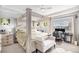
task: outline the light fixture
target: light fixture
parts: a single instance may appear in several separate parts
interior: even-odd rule
[[[45,8],[41,8],[41,11],[45,12],[43,11],[47,10]]]
[[[49,6],[41,6],[40,10],[43,11],[49,10],[53,8]]]

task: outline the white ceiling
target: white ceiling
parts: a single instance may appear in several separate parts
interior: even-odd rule
[[[26,10],[25,12],[26,8],[31,8],[32,10],[33,11],[38,13],[42,15],[49,15],[49,14],[61,11],[66,10],[70,8],[76,7],[76,5],[2,5],[1,7],[0,5],[1,9],[0,7],[1,16],[6,17],[14,17],[14,18],[19,16],[26,12]]]

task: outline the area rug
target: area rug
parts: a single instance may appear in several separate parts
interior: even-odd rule
[[[72,51],[68,51],[63,48],[56,48],[51,52],[56,53],[72,53]]]

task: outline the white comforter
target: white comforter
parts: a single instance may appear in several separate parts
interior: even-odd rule
[[[48,33],[46,33],[38,31],[32,31],[32,39],[41,41],[46,39],[48,37]]]

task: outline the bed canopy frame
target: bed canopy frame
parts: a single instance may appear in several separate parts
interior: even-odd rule
[[[31,40],[32,42],[31,38],[32,40],[31,35],[31,26],[32,16],[35,17],[42,18],[46,16],[44,16],[32,11],[32,9],[28,8],[27,8],[25,13],[16,19],[18,20],[18,21],[23,19],[25,17],[26,18],[25,21],[26,26],[27,36],[26,41],[27,39],[26,44],[26,51],[27,53],[31,53]]]

